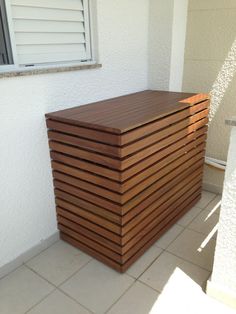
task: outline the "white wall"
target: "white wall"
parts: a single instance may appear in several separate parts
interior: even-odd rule
[[[55,209],[45,122],[44,113],[137,91],[147,89],[147,66],[148,52],[147,48],[148,28],[148,0],[98,0],[98,27],[100,60],[103,65],[101,69],[72,72],[0,79],[0,150],[1,154],[0,173],[1,206],[0,215],[0,267],[9,262],[55,232],[56,228]]]
[[[170,66],[169,89],[171,91],[182,91],[182,86],[184,66],[184,56],[185,48],[186,30],[187,22],[188,4],[188,0],[175,0],[174,2],[173,15],[172,34],[171,57]]]
[[[206,0],[190,0],[189,4],[186,43],[183,89],[186,91],[199,92],[212,92],[212,99],[211,106],[218,108],[211,122],[208,133],[207,148],[207,156],[223,160],[226,160],[228,149],[230,132],[228,127],[225,124],[225,119],[230,117],[236,115],[236,108],[235,104],[236,92],[235,86],[236,82],[236,42],[235,38],[236,34],[236,1]],[[224,178],[224,172],[215,169],[210,167],[206,167],[204,177],[204,181],[208,187],[221,191]]]
[[[236,128],[234,125],[231,134],[230,141],[224,185],[218,231],[216,246],[213,269],[211,279],[208,283],[207,290],[208,294],[221,301],[236,308],[236,230]]]
[[[171,59],[172,34],[173,16],[174,4],[174,0],[150,0],[150,5],[149,10],[150,14],[149,23],[149,66],[148,70],[149,86],[152,89],[169,90],[170,67]]]
[[[148,73],[149,81],[149,87],[153,89],[176,91],[182,91],[182,85],[184,62],[185,39],[186,35],[187,14],[188,8],[188,0],[168,0],[164,1],[160,0],[150,0],[150,5],[149,10],[150,14],[149,23],[149,69]]]

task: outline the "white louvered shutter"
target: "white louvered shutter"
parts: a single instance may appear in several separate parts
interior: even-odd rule
[[[13,24],[15,35],[16,50],[17,52],[19,65],[35,65],[51,63],[75,62],[89,60],[91,59],[90,42],[90,30],[88,10],[88,0],[11,0]]]

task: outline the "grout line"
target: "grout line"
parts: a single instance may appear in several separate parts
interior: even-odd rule
[[[141,274],[137,277],[133,277],[133,276],[129,274],[131,277],[137,280],[142,276],[144,272],[146,272],[147,269],[152,266],[153,263],[161,256],[164,251],[164,249],[162,249],[156,246],[158,249],[161,249],[160,255],[159,253],[149,265],[148,263],[148,265]]]
[[[94,313],[83,305],[81,304],[75,299],[69,295],[59,287],[64,284],[64,283],[70,279],[75,275],[82,269],[90,263],[93,259],[92,257],[90,260],[77,270],[71,275],[61,283],[57,286],[48,280],[36,271],[27,265],[24,265],[38,276],[46,281],[55,288],[52,292],[56,291],[57,290],[64,294],[71,299],[81,306],[87,310],[91,313]],[[51,293],[48,295],[35,305],[33,306],[36,306],[38,304],[47,297],[51,294]]]
[[[64,291],[59,287],[55,290],[58,290],[59,291],[69,298],[75,302],[79,305],[86,309],[86,310],[92,314],[96,314],[93,312],[88,308],[84,305],[79,302],[77,302],[79,301]]]
[[[174,253],[170,251],[166,250],[166,252],[173,255],[178,258],[182,259],[184,261],[189,263],[202,269],[209,272],[213,271],[211,270],[210,270],[201,266],[186,259],[177,255]]]
[[[114,303],[104,312],[104,314],[108,313],[109,310],[117,303],[118,303],[119,300],[132,288],[137,281],[137,279],[135,279],[133,283],[126,289]],[[132,278],[133,280],[133,277]]]
[[[25,265],[31,260],[37,257],[42,253],[46,251],[46,250],[50,248],[54,245],[60,241],[60,239],[57,240],[57,241],[53,243],[49,246],[44,249],[34,256],[23,262],[23,265]]]
[[[137,279],[138,282],[144,285],[149,288],[150,288],[155,292],[156,292],[161,295],[161,293],[164,291],[161,291],[153,287],[152,287],[145,282],[144,282],[139,279]]]
[[[56,291],[56,288],[54,289],[39,301],[28,309],[24,314],[30,313],[28,312],[31,311],[31,310],[42,302],[47,298],[53,293]]]
[[[176,235],[177,236],[173,238],[175,239],[171,240],[171,242],[164,248],[162,248],[157,245],[156,246],[164,250],[165,251],[178,237],[184,232],[185,228],[186,227],[181,226],[177,225],[183,229],[184,230],[180,230],[182,231]],[[171,230],[171,228],[172,228],[178,223],[176,222],[167,232]],[[163,237],[165,234],[164,232]]]

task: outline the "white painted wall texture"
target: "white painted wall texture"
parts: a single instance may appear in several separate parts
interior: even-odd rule
[[[235,103],[236,95],[236,91],[235,87],[236,81],[236,77],[234,67],[236,70],[236,22],[236,1],[232,0],[189,0],[187,30],[183,87],[183,91],[200,92],[213,92],[217,96],[212,103],[213,107],[218,101],[220,105],[211,123],[208,134],[207,149],[207,156],[223,160],[226,160],[227,156],[229,141],[229,128],[225,126],[224,120],[236,114],[236,107]],[[224,177],[224,172],[218,171],[212,168],[206,167],[204,177],[204,181],[208,186],[220,191],[222,189]]]
[[[97,0],[97,8],[100,62],[102,63],[102,69],[71,72],[0,79],[0,150],[1,154],[0,173],[1,206],[0,215],[0,267],[36,245],[43,239],[48,237],[56,231],[55,209],[48,147],[44,114],[53,111],[120,95],[147,89],[148,29],[148,12],[149,2],[145,0]]]
[[[227,162],[226,172],[223,191],[221,209],[215,255],[212,275],[207,292],[214,297],[236,308],[236,231],[236,127],[234,126],[231,133],[230,143]]]

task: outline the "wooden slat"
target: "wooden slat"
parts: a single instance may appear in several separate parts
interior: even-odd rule
[[[143,235],[142,240],[138,241],[128,252],[123,255],[122,256],[122,263],[124,263],[130,258],[147,242],[166,224],[171,221],[172,221],[173,218],[179,214],[179,210],[177,207],[177,210],[172,212],[172,213],[165,218],[161,220],[157,226],[156,226],[144,236]],[[183,208],[190,203],[199,195],[200,195],[200,188],[193,196],[188,199],[181,204],[181,208]]]
[[[209,101],[206,101],[186,109],[177,113],[173,114],[163,118],[142,126],[131,131],[125,133],[120,136],[113,134],[96,130],[60,122],[51,119],[47,119],[47,127],[52,130],[56,130],[64,133],[74,135],[88,139],[112,145],[118,146],[122,146],[131,142],[136,141],[141,138],[150,134],[156,132],[161,129],[186,118],[198,112],[208,108],[209,104]]]
[[[150,146],[128,157],[122,161],[121,170],[123,170],[129,167],[143,159],[164,148],[168,146],[185,137],[185,138],[191,136],[191,133],[195,132],[205,126],[207,122],[207,119],[203,119],[198,122],[194,124],[189,126],[189,127],[182,130]]]
[[[202,119],[204,119],[206,125],[207,121],[207,117],[209,110],[207,109],[205,110],[200,112],[192,116],[180,121],[161,130],[141,139],[123,147],[122,148],[120,154],[122,155],[118,156],[122,158],[124,157],[131,154],[135,153],[135,152],[145,148],[146,147],[167,137],[190,125],[192,125]]]
[[[201,189],[202,183],[202,175],[198,175],[195,179],[192,180],[188,188],[185,189],[184,192],[179,190],[177,195],[173,195],[171,199],[162,204],[157,207],[142,221],[133,228],[126,235],[122,237],[122,244],[124,244],[123,248],[122,253],[126,252],[146,234],[151,227],[149,226],[154,226],[159,224],[164,218],[166,216],[173,210],[178,208],[182,203],[184,201],[189,198],[192,194]]]
[[[205,143],[203,143],[188,152],[184,153],[180,157],[175,159],[172,163],[168,163],[165,159],[162,163],[156,165],[156,169],[159,169],[159,171],[155,172],[155,168],[153,166],[153,174],[141,182],[137,181],[134,187],[131,186],[131,189],[127,188],[128,185],[126,183],[127,192],[122,195],[100,187],[96,185],[87,182],[74,177],[70,176],[66,174],[71,174],[71,168],[67,167],[68,170],[64,170],[64,166],[58,165],[53,169],[56,169],[63,172],[63,173],[58,172],[53,170],[53,177],[58,180],[80,188],[98,196],[101,196],[112,201],[120,204],[124,204],[137,194],[142,191],[144,186],[146,188],[165,175],[186,161],[200,152],[204,150]],[[136,181],[134,177],[133,182]]]
[[[196,113],[209,107],[209,100],[202,102],[195,105],[186,109],[168,116],[163,118],[147,124],[135,129],[125,133],[120,137],[121,141],[121,146],[129,143],[145,136],[155,132],[160,129],[168,126],[172,124]]]
[[[64,201],[57,199],[56,198],[56,202],[59,208],[65,209],[75,214],[95,223],[96,224],[101,226],[119,235],[121,234],[121,227],[118,225],[109,221],[98,215],[94,215],[94,214],[89,212],[82,208],[80,208]]]
[[[180,149],[174,150],[172,153],[172,150],[167,150],[165,155],[164,154],[164,152],[160,153],[156,158],[153,156],[156,160],[157,161],[146,168],[142,169],[140,172],[136,172],[135,175],[132,175],[131,178],[122,183],[122,192],[124,192],[128,190],[132,187],[136,185],[140,182],[154,173],[158,170],[162,168],[162,167],[175,160],[179,157],[188,152],[195,147],[201,144],[203,144],[204,150],[205,148],[206,133],[200,137],[190,142],[186,142],[186,145],[182,146]],[[166,154],[169,152],[171,152],[170,154]],[[164,158],[160,158],[163,156],[164,155]],[[134,174],[134,172],[131,173]]]
[[[130,266],[133,263],[154,243],[162,236],[164,232],[166,232],[169,228],[173,226],[176,221],[177,221],[189,210],[198,202],[201,196],[201,192],[199,190],[194,197],[196,198],[185,207],[182,207],[180,212],[177,213],[175,217],[164,225],[164,221],[159,227],[158,230],[154,228],[152,232],[149,237],[150,239],[145,243],[141,243],[136,251],[131,257],[127,259],[125,263],[123,260],[122,270],[121,271],[123,272],[127,270]],[[183,203],[182,206],[184,205]]]
[[[121,168],[121,160],[112,158],[107,156],[82,149],[65,144],[49,140],[49,145],[50,149],[67,154],[71,156],[76,157],[90,161],[95,163],[100,164],[109,168],[114,169],[120,170]]]
[[[95,242],[97,242],[102,245],[111,250],[119,254],[121,254],[121,247],[113,242],[105,238],[98,233],[96,233],[88,229],[87,229],[80,225],[71,221],[60,216],[57,217],[58,221],[58,227],[60,231],[60,227],[63,226],[68,228],[72,230],[78,234],[78,236],[82,235],[82,236],[86,237]]]
[[[94,248],[105,256],[121,264],[122,262],[122,256],[119,254],[112,251],[98,243],[86,237],[81,234],[79,234],[72,230],[62,225],[60,225],[60,231],[61,231],[65,234],[69,235],[69,236],[74,238],[83,243],[87,246],[91,248]]]
[[[88,200],[84,200],[79,198],[78,197],[65,192],[55,188],[54,192],[56,197],[59,199],[63,200],[87,211],[104,218],[108,220],[117,224],[121,224],[121,216],[118,215],[108,210],[90,202]]]
[[[128,191],[121,196],[121,203],[124,204],[130,200],[138,194],[143,191],[144,187],[147,189],[150,186],[170,172],[179,166],[183,164],[189,160],[191,158],[195,158],[196,154],[203,153],[199,156],[204,156],[205,152],[204,150],[205,146],[205,143],[203,143],[198,146],[185,154],[169,163],[164,167],[162,168],[160,164],[160,170],[156,172],[155,173],[155,169],[153,169],[153,174],[137,184],[133,187],[129,189],[128,190]]]
[[[85,106],[81,106],[70,109],[64,110],[54,113],[47,114],[45,117],[60,121],[67,122],[77,125],[100,130],[112,133],[120,134],[156,120],[173,113],[180,111],[205,100],[209,99],[209,95],[198,94],[196,99],[191,98],[197,94],[189,94],[168,92],[150,91],[144,91],[99,102]]]
[[[155,210],[161,205],[165,203],[166,202],[171,201],[169,200],[173,197],[179,198],[177,197],[184,191],[188,190],[188,187],[191,188],[191,186],[196,184],[202,177],[202,170],[198,169],[184,179],[177,185],[171,189],[161,196],[149,206],[144,209],[140,214],[136,216],[125,225],[123,226],[122,230],[122,234],[124,243],[129,240],[130,236],[131,237],[129,233],[132,229],[132,233],[133,233],[143,225],[145,224],[145,219],[149,219],[148,216],[152,213],[156,214]],[[124,236],[127,235],[127,237]]]
[[[104,187],[110,190],[120,192],[121,188],[120,184],[117,182],[109,180],[107,178],[99,176],[89,172],[81,170],[77,168],[73,168],[57,162],[56,161],[52,161],[51,163],[52,167],[53,170],[61,172],[68,173],[69,175],[83,179],[85,181],[92,182],[97,185]]]
[[[113,242],[121,246],[121,236],[116,234],[117,233],[112,232],[105,228],[104,228],[97,224],[93,220],[92,222],[79,216],[78,215],[79,213],[76,215],[72,213],[66,209],[58,207],[57,208],[57,213],[58,217],[62,217],[69,220],[70,221],[74,222],[76,225],[83,226],[88,229],[103,236],[103,237],[108,239]]]
[[[101,196],[101,197],[112,201],[117,203],[122,204],[122,195],[119,194],[106,189],[79,179],[66,174],[55,171],[53,171],[53,178],[62,182],[67,183],[69,184],[96,195],[97,196]]]
[[[57,161],[73,167],[90,172],[109,178],[113,180],[120,181],[120,173],[117,171],[109,169],[103,166],[102,166],[89,162],[76,158],[72,158],[66,155],[53,151],[51,151],[50,154],[51,158],[55,161]]]
[[[138,194],[129,201],[123,205],[122,206],[122,212],[123,214],[127,213],[130,209],[134,207],[160,188],[161,186],[171,180],[176,176],[180,174],[181,174],[182,171],[188,167],[190,167],[195,163],[202,159],[203,155],[204,157],[204,152],[201,152],[183,164],[172,171],[164,177],[159,180]]]
[[[144,181],[143,187],[139,186],[138,185],[136,189],[143,191],[138,194],[138,193],[133,192],[130,196],[129,200],[121,206],[117,203],[111,201],[105,198],[81,189],[73,185],[78,183],[77,179],[64,175],[55,172],[54,175],[61,176],[64,182],[54,179],[54,186],[59,189],[83,199],[88,200],[93,203],[97,204],[115,213],[120,214],[125,213],[140,202],[147,197],[153,192],[159,188],[162,184],[167,182],[173,178],[175,172],[179,173],[179,172],[186,167],[190,166],[204,156],[204,152],[201,151],[189,159],[187,154],[180,165],[176,163],[171,164],[162,170],[163,175],[164,177],[159,178],[159,176],[154,177],[155,181],[153,184],[147,187],[146,186]],[[68,182],[65,183],[66,179]]]
[[[202,143],[206,140],[206,135],[204,132],[203,135],[195,139],[190,138],[191,141],[184,139],[179,144],[178,142],[174,145],[169,146],[163,150],[151,156],[148,160],[144,160],[133,167],[127,169],[126,171],[120,172],[86,161],[77,158],[73,158],[58,152],[52,151],[51,150],[50,155],[53,160],[75,168],[79,168],[86,171],[94,173],[119,182],[124,178],[127,180],[121,184],[120,192],[124,193],[129,189],[137,184],[145,178],[146,178],[152,174],[158,169],[160,169],[162,164],[166,164],[171,161],[176,159],[183,154],[187,152],[194,147]],[[196,136],[201,134],[196,132]],[[142,168],[146,166],[146,168]]]
[[[208,109],[207,109],[199,113],[177,123],[160,131],[150,135],[140,140],[130,144],[123,147],[113,146],[89,140],[59,132],[55,131],[48,131],[48,135],[49,139],[80,147],[80,148],[87,149],[110,156],[119,158],[123,158],[136,152],[142,150],[146,147],[157,142],[172,134],[175,134],[185,128],[184,135],[188,132],[189,128],[193,131],[200,127],[205,125],[209,121],[206,117],[208,113]]]
[[[122,182],[137,174],[142,171],[146,168],[152,165],[159,160],[180,148],[184,148],[187,144],[197,139],[201,136],[206,136],[207,127],[203,127],[196,131],[197,132],[190,133],[188,137],[185,137],[174,143],[174,145],[167,146],[128,168],[128,169],[121,171],[116,171],[121,168],[121,160],[115,159],[84,150],[81,150],[77,148],[56,142],[52,141],[49,142],[49,146],[53,151],[51,152],[52,156],[52,159],[75,167],[104,176],[117,181]],[[64,153],[59,155],[57,152]],[[90,159],[93,163],[89,162]],[[114,170],[110,169],[114,167]],[[124,185],[122,185],[123,190]],[[124,187],[124,191],[126,190]]]
[[[127,262],[122,265],[101,254],[101,253],[87,246],[80,242],[65,234],[61,233],[61,239],[66,241],[76,247],[89,254],[100,261],[101,261],[111,267],[120,272],[125,272],[130,266],[132,264],[154,243],[162,236],[164,232],[170,228],[179,218],[191,208],[200,199],[200,195],[198,196],[197,196],[195,200],[187,206],[176,216],[169,222],[160,230],[147,242],[130,258],[127,261]]]
[[[76,247],[95,258],[100,261],[111,267],[119,272],[122,272],[122,268],[120,263],[116,262],[105,256],[100,252],[95,250],[91,248],[85,244],[81,242],[62,232],[60,234],[60,238],[65,241]]]
[[[160,198],[163,194],[167,193],[170,189],[172,189],[176,186],[195,171],[199,169],[199,173],[201,173],[201,168],[203,165],[204,160],[202,159],[201,159],[192,166],[188,168],[185,169],[177,175],[174,176],[170,181],[165,184],[164,184],[147,198],[145,199],[136,206],[122,216],[122,223],[121,221],[122,226],[126,225],[129,221],[139,214],[147,207]]]

